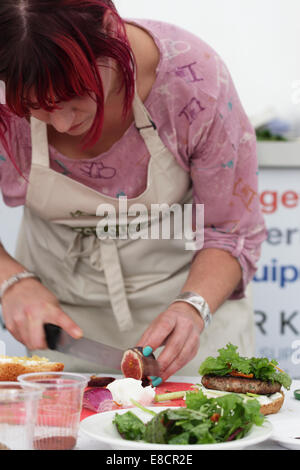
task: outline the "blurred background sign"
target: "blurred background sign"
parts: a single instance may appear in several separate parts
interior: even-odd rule
[[[291,144],[287,143],[258,143],[258,152],[260,164],[259,180],[260,188],[260,200],[268,231],[268,237],[262,248],[262,254],[254,281],[254,304],[256,320],[256,348],[258,355],[274,358],[280,363],[280,367],[289,372],[294,377],[300,378],[300,266],[300,143]]]

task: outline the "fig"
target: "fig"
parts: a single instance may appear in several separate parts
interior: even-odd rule
[[[115,378],[111,377],[102,377],[94,375],[93,374],[90,378],[87,386],[90,387],[106,387],[107,385],[115,380]]]
[[[152,354],[146,357],[143,354],[143,348],[139,347],[135,347],[130,349],[129,349],[124,353],[121,364],[121,369],[124,377],[129,378],[133,378],[137,380],[141,380],[145,383],[149,382],[148,381],[147,376],[159,376],[159,367],[154,355]]]

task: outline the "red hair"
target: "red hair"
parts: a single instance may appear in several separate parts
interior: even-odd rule
[[[5,134],[10,131],[10,118],[14,115],[27,118],[30,114],[29,108],[35,106],[50,111],[59,108],[58,101],[67,101],[77,96],[82,96],[88,93],[97,102],[97,112],[93,123],[83,142],[85,147],[94,145],[100,136],[103,122],[103,89],[97,61],[102,58],[110,58],[116,61],[123,78],[120,90],[124,87],[125,91],[124,95],[123,112],[125,116],[131,107],[134,94],[134,60],[126,35],[124,23],[118,14],[112,0],[5,0],[5,2],[0,1],[0,80],[4,80],[6,87],[6,105],[0,105],[0,138],[14,163]],[[107,31],[103,26],[104,15],[107,10],[111,13],[116,26],[113,31]],[[30,102],[34,91],[35,103]]]

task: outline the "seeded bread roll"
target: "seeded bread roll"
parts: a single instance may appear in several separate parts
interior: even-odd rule
[[[17,381],[18,376],[22,374],[28,373],[39,372],[56,372],[63,371],[64,367],[63,363],[54,362],[50,362],[47,358],[35,356],[29,357],[17,357],[1,356],[0,354],[0,381]]]
[[[276,414],[281,408],[284,402],[284,394],[281,390],[279,393],[280,393],[281,397],[274,396],[273,401],[272,399],[271,403],[261,405],[260,412],[265,415]]]

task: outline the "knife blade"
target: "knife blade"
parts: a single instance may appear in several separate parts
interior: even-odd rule
[[[125,351],[84,337],[79,339],[75,339],[65,332],[63,329],[56,325],[50,324],[45,324],[44,326],[46,341],[49,349],[54,350],[86,360],[96,363],[100,366],[103,366],[117,370],[121,370],[121,362]],[[144,371],[146,376],[159,376],[159,367],[158,363],[155,359],[148,357],[143,357]]]
[[[98,342],[84,337],[78,339],[74,339],[61,328],[56,325],[50,324],[45,324],[44,326],[47,344],[50,350],[54,350],[89,361],[118,370],[121,370],[121,362],[123,357],[124,351]]]

